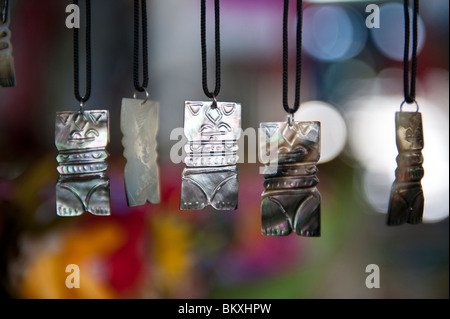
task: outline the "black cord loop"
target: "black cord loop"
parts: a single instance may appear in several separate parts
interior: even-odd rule
[[[295,98],[294,107],[290,108],[288,101],[288,22],[289,4],[289,0],[284,0],[283,30],[283,107],[288,114],[293,114],[299,109],[300,103],[300,96],[301,74],[301,61],[302,39],[302,9],[303,5],[302,0],[297,0],[297,22],[296,45],[296,73],[295,94]]]
[[[414,0],[413,15],[412,53],[411,64],[411,80],[409,77],[409,69],[410,37],[410,25],[409,4],[409,0],[404,0],[405,33],[404,63],[404,93],[405,101],[409,104],[415,103],[416,87],[417,65],[417,58],[418,36],[418,20],[419,4],[419,0]]]
[[[206,38],[206,0],[201,0],[201,41],[202,63],[202,82],[203,90],[205,94],[208,98],[215,99],[218,95],[220,91],[221,85],[221,70],[220,39],[220,0],[215,0],[215,39],[216,77],[216,81],[215,88],[214,92],[210,92],[208,88],[207,71],[207,61]]]
[[[134,0],[134,46],[133,69],[133,79],[135,90],[139,92],[145,92],[147,87],[149,79],[148,72],[148,56],[147,33],[147,21],[146,0],[140,0],[141,4],[139,8],[139,0]],[[139,29],[140,23],[139,13],[141,13],[141,17],[142,25],[141,23],[142,35],[142,43],[143,47],[142,51],[143,65],[143,81],[141,86],[139,80],[139,39],[140,33]]]
[[[78,28],[74,28],[74,88],[75,98],[80,102],[80,106],[83,107],[86,101],[90,98],[91,90],[91,9],[90,0],[86,0],[86,44],[85,42],[86,50],[86,92],[84,96],[81,96],[79,92],[79,33]],[[78,5],[78,0],[73,0],[73,4]]]

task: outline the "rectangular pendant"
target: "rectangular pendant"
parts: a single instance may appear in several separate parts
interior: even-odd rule
[[[148,202],[152,204],[156,204],[160,202],[159,172],[157,161],[157,140],[159,109],[159,103],[154,101],[124,98],[122,101],[121,116],[121,130],[123,134],[122,144],[124,148],[124,156],[127,160],[124,173],[125,177],[125,185],[128,205],[132,207],[142,205]]]
[[[241,105],[237,103],[219,102],[215,104],[211,101],[204,102],[189,101],[185,103],[185,117],[184,132],[188,142],[185,147],[186,155],[184,161],[187,167],[183,170],[180,203],[180,210],[200,210],[209,205],[218,210],[233,210],[237,208],[238,202],[238,171],[236,165],[238,158],[237,152],[238,148],[237,142],[241,134]]]
[[[3,24],[0,18],[0,86],[5,87],[11,87],[15,86],[15,75],[14,62],[13,58],[12,53],[13,48],[10,40],[11,36],[11,32],[9,29],[9,18]]]
[[[320,122],[295,122],[290,125],[286,122],[268,122],[260,124],[260,157],[266,166],[264,173],[265,180],[261,206],[262,220],[262,235],[285,236],[294,232],[299,235],[311,237],[320,235],[320,206],[321,196],[316,187],[319,181],[316,175],[318,171],[316,165],[320,158]]]
[[[418,224],[422,222],[424,206],[424,198],[421,180],[424,175],[422,150],[424,146],[422,119],[421,113],[417,112],[396,112],[396,142],[399,153],[397,157],[397,162],[398,166],[395,172],[395,180],[392,186],[387,217],[387,225],[400,225],[405,223]]]
[[[106,174],[107,166],[106,159],[109,155],[106,149],[109,142],[109,112],[105,110],[91,110],[93,111],[56,112],[55,144],[59,152],[57,159],[59,165],[57,169],[60,175],[56,185],[56,202],[57,214],[61,216],[78,216],[86,212],[96,215],[110,215],[110,182]]]

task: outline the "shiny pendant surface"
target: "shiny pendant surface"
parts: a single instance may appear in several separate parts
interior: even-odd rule
[[[13,48],[10,39],[11,35],[11,31],[9,29],[9,20],[7,17],[7,13],[6,11],[0,20],[0,86],[5,87],[11,87],[15,86],[15,75],[14,62],[13,58],[12,53]],[[3,10],[7,10],[6,6]]]
[[[136,206],[143,205],[147,202],[155,204],[160,203],[159,173],[157,161],[157,144],[156,137],[158,130],[158,122],[159,104],[153,101],[136,99],[129,99],[125,98],[122,100],[121,117],[121,130],[123,134],[122,144],[124,148],[124,156],[127,160],[125,168],[125,184],[128,206]]]
[[[106,150],[109,140],[109,112],[105,110],[91,110],[93,111],[56,112],[56,121],[55,144],[59,152],[57,159],[59,165],[57,169],[60,174],[56,186],[56,202],[57,214],[61,216],[78,216],[86,212],[96,215],[110,215],[110,182],[105,172],[108,166],[106,160],[109,154]]]
[[[186,155],[184,161],[187,167],[183,171],[180,204],[180,210],[200,210],[209,205],[218,210],[233,210],[237,208],[238,202],[238,171],[236,165],[238,158],[237,152],[238,148],[237,142],[241,134],[241,105],[237,103],[221,102],[206,102],[186,101],[185,106],[185,121],[184,132],[188,142],[185,147]]]
[[[316,187],[319,181],[316,175],[317,171],[316,163],[320,160],[320,122],[294,122],[289,124],[285,122],[268,122],[260,124],[260,156],[266,166],[264,173],[265,180],[261,206],[262,220],[262,235],[285,236],[294,232],[299,235],[311,237],[320,236],[320,206],[321,196]]]
[[[396,112],[396,142],[399,153],[397,157],[397,162],[398,166],[395,172],[395,180],[392,186],[388,211],[387,220],[387,225],[400,225],[405,223],[418,224],[422,222],[424,206],[424,198],[421,180],[424,175],[422,150],[424,146],[422,120],[421,113],[417,112]]]

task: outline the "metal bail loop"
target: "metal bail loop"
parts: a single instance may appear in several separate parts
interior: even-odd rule
[[[289,127],[292,127],[295,121],[294,119],[294,115],[293,113],[289,113],[288,116],[287,122],[288,122]]]
[[[149,93],[147,89],[145,88],[144,87],[145,96],[145,100],[140,104],[142,105],[146,103],[148,101],[149,97]],[[135,89],[133,96],[134,99],[137,99],[137,95],[138,91],[136,90]]]
[[[419,108],[420,109],[418,104],[417,101],[413,100],[415,101],[412,103],[407,103],[410,104],[415,104],[416,106],[416,111],[415,111],[416,113],[419,112]],[[403,107],[407,102],[405,99],[401,104],[400,108],[400,112],[403,112]]]
[[[79,105],[80,107],[79,112],[80,114],[84,114],[85,110],[85,105],[86,107],[85,101],[80,101],[80,105]]]
[[[213,95],[212,100],[213,102],[211,107],[212,109],[216,109],[217,107],[217,100],[215,95],[211,93]]]

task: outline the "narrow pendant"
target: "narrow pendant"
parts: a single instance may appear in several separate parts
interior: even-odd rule
[[[200,210],[210,205],[217,210],[233,210],[237,208],[238,202],[238,171],[236,165],[238,158],[237,152],[238,148],[237,142],[241,134],[241,105],[237,103],[221,102],[204,102],[186,101],[185,106],[185,119],[184,132],[188,142],[185,147],[186,156],[184,161],[187,167],[183,170],[180,203],[180,210]]]
[[[57,214],[61,216],[78,216],[86,212],[96,215],[110,215],[110,182],[105,172],[108,166],[106,160],[109,154],[106,150],[109,140],[109,112],[105,110],[91,110],[92,111],[56,112],[56,124],[55,143],[59,153],[57,160],[59,164],[57,169],[60,174],[56,186],[56,202]]]
[[[158,102],[146,100],[124,98],[122,101],[121,116],[121,130],[123,134],[122,144],[124,148],[124,156],[127,160],[125,168],[125,185],[128,205],[132,207],[135,206],[143,205],[147,202],[154,204],[160,203],[159,172],[157,161],[157,143],[156,138],[158,130],[158,120],[159,106]]]
[[[316,163],[320,160],[320,122],[268,122],[260,124],[260,156],[266,166],[264,173],[265,180],[261,206],[262,218],[262,235],[285,236],[294,232],[299,235],[311,237],[320,236],[320,208],[321,196],[316,187],[319,181],[316,175],[317,171]]]
[[[422,119],[421,113],[417,112],[396,112],[396,142],[399,153],[397,157],[397,162],[398,166],[395,172],[396,177],[392,186],[388,211],[387,220],[387,225],[400,225],[405,223],[418,224],[422,222],[424,206],[424,198],[421,180],[424,175],[422,150],[424,146]]]
[[[13,58],[12,53],[13,48],[10,39],[11,35],[11,31],[9,29],[9,20],[7,12],[8,9],[6,5],[1,11],[0,28],[0,86],[5,87],[15,87],[15,75],[14,62]]]

